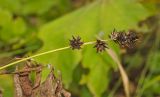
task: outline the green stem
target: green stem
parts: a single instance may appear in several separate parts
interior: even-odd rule
[[[65,47],[52,50],[45,52],[41,53],[28,57],[24,58],[14,62],[8,64],[1,67],[0,68],[1,71],[3,69],[9,67],[16,64],[27,60],[30,59],[43,55],[55,52],[63,50],[70,48],[69,46]]]
[[[1,67],[0,66],[0,70],[1,70],[14,65],[16,64],[27,60],[30,59],[40,56],[51,53],[59,51],[65,50],[70,48],[70,46],[65,46],[67,47],[64,47],[52,50],[41,53],[28,57],[24,58],[14,62],[8,64]],[[92,42],[87,42],[83,44],[85,45],[94,44],[96,41],[90,41]],[[108,40],[101,40],[104,41],[110,41]]]

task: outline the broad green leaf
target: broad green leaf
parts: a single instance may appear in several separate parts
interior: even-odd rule
[[[80,97],[92,97],[92,96],[89,91],[86,87],[83,87],[80,92]]]
[[[101,97],[101,94],[107,89],[110,78],[107,78],[107,76],[109,73],[109,69],[110,67],[108,63],[108,67],[106,64],[105,57],[108,57],[109,58],[107,54],[106,53],[106,52],[100,54],[96,53],[96,51],[92,49],[89,49],[93,47],[86,47],[84,50],[83,55],[83,59],[82,63],[84,67],[85,68],[89,68],[90,70],[89,74],[83,76],[81,82],[81,84],[87,84],[88,87],[95,97]]]
[[[43,40],[44,44],[43,48],[38,52],[42,52],[61,47],[68,46],[68,41],[71,37],[73,35],[77,36],[78,35],[82,37],[83,41],[91,41],[96,39],[96,37],[101,37],[104,39],[108,39],[108,36],[113,29],[115,28],[119,30],[126,30],[130,28],[135,28],[137,24],[137,22],[144,19],[148,16],[149,16],[149,12],[140,4],[136,2],[132,2],[129,0],[98,0],[76,11],[56,20],[49,23],[43,26],[40,30],[40,38]],[[101,97],[101,95],[107,88],[108,83],[110,78],[107,78],[108,73],[113,64],[115,64],[109,57],[107,54],[97,54],[95,49],[94,51],[92,46],[87,47],[83,47],[82,54],[80,49],[79,53],[78,51],[74,51],[68,50],[63,51],[38,57],[38,61],[39,61],[46,64],[51,63],[59,69],[62,70],[62,74],[65,85],[69,85],[72,79],[72,74],[74,69],[78,63],[82,60],[83,65],[84,67],[89,69],[90,71],[88,74],[84,75],[84,76],[81,81],[82,82],[86,84],[95,97]],[[118,53],[120,53],[120,52],[117,46],[112,44],[108,45]],[[81,57],[81,53],[82,55],[84,57]],[[100,34],[103,33],[102,35]]]

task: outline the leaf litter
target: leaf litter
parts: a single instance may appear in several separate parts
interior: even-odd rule
[[[39,64],[33,65],[32,62],[29,62],[27,61],[24,67],[20,70],[19,70],[17,66],[15,72],[11,73],[14,75],[14,83],[15,93],[14,97],[71,97],[71,93],[64,89],[62,81],[61,75],[60,72],[57,78],[54,73],[54,69],[52,67],[50,70],[50,74],[49,72],[48,76],[44,82],[41,82],[41,75],[43,67],[43,66]],[[30,77],[31,73],[35,73],[34,80],[33,82]],[[1,97],[2,93],[0,90],[0,97]]]

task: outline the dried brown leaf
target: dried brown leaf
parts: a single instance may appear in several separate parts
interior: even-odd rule
[[[63,88],[62,80],[61,79],[61,75],[59,75],[59,78],[56,78],[53,72],[53,68],[45,81],[41,86],[40,95],[42,97],[71,97],[71,94],[64,89]]]
[[[14,74],[14,79],[15,93],[15,97],[23,97],[22,89],[20,85],[19,76],[18,74]],[[18,70],[16,66],[16,72]]]
[[[27,63],[21,70],[18,71],[16,68],[16,71],[10,74],[14,74],[15,93],[15,97],[71,97],[71,94],[64,89],[63,90],[62,78],[60,74],[58,78],[56,78],[54,74],[53,69],[51,69],[51,71],[48,76],[46,80],[41,84],[41,76],[42,66],[38,64],[34,65],[32,63],[28,62]],[[34,71],[36,74],[35,78],[34,83],[32,83],[29,77],[29,76],[31,73],[31,71]]]
[[[46,80],[44,80],[46,81],[42,83],[40,90],[40,96],[43,97],[55,97],[54,94],[55,96],[55,92],[56,88],[53,88],[54,81],[53,83],[55,76],[53,75],[53,71],[52,69]]]
[[[29,73],[31,72],[25,72],[17,74],[19,75],[19,79],[20,83],[23,93],[24,96],[30,97],[32,94],[32,84],[29,78]],[[28,65],[27,67],[26,65],[24,68],[25,71],[25,69],[29,69]]]
[[[28,64],[26,64],[23,69],[19,71],[17,69],[14,73],[14,80],[15,88],[16,92],[15,97],[36,97],[36,96],[38,93],[38,89],[40,85],[41,79],[41,67],[40,65],[34,66],[30,63]],[[35,83],[32,83],[29,77],[29,76],[31,72],[31,71],[35,71],[36,72]]]
[[[32,89],[32,97],[37,97],[35,96],[39,95],[40,92],[39,92],[41,81],[41,68],[40,68],[36,71],[36,75],[34,85]]]
[[[61,91],[64,97],[71,97],[71,93],[63,89],[62,91]]]

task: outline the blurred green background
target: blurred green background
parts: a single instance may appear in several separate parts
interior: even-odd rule
[[[118,55],[129,77],[132,97],[160,97],[160,12],[160,4],[159,0],[0,0],[0,65],[2,66],[12,61],[16,57],[30,56],[34,54],[66,46],[69,44],[69,39],[73,36],[81,36],[84,42],[93,41],[97,38],[108,39],[108,36],[115,27],[118,30],[134,30],[142,34],[142,40],[135,49],[123,49],[113,42],[108,42],[110,48],[112,48]],[[53,64],[54,67],[62,72],[62,77],[65,88],[69,90],[72,94],[72,97],[125,97],[122,83],[118,68],[115,63],[106,52],[96,53],[96,51],[91,44],[90,46],[85,46],[82,50],[78,51],[67,50],[60,52],[53,53],[35,58],[36,61],[45,65],[49,64]],[[12,97],[14,93],[13,79],[11,75],[0,75],[0,86],[3,92],[4,97]],[[43,70],[43,79],[47,76],[48,70]],[[12,71],[14,66],[5,70]]]

